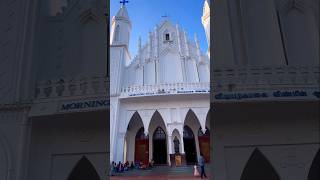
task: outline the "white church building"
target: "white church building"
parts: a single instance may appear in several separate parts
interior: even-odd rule
[[[108,178],[106,168],[109,164],[109,157],[108,118],[109,114],[107,56],[107,33],[108,28],[105,14],[108,7],[105,0],[72,0],[68,1],[58,0],[19,0],[15,1],[0,1],[0,91],[0,180],[76,180],[83,179],[100,180]]]
[[[191,40],[184,29],[166,18],[161,21],[148,33],[147,42],[143,45],[139,37],[137,56],[132,57],[129,48],[130,34],[135,25],[131,23],[127,7],[123,4],[114,17],[113,15],[110,40],[110,125],[110,161],[121,162],[129,161],[146,163],[153,160],[155,164],[164,165],[195,164],[201,151],[204,155],[206,160],[210,160],[210,121],[208,117],[210,104],[210,93],[209,89],[210,73],[210,59],[209,50],[205,53],[200,51],[199,42],[196,35]],[[209,43],[210,35],[210,22],[209,1],[204,1],[203,15],[202,19],[195,19],[202,21]]]

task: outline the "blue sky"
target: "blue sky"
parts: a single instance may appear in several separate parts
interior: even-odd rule
[[[153,30],[156,24],[160,23],[163,15],[168,15],[170,20],[174,23],[179,23],[180,27],[185,29],[187,31],[189,38],[194,39],[194,33],[198,33],[197,34],[200,44],[201,50],[205,53],[208,47],[206,41],[205,32],[201,22],[202,11],[204,0],[129,0],[129,3],[126,5],[132,25],[131,37],[129,47],[132,57],[136,55],[137,49],[138,39],[140,35],[142,39],[142,44],[144,44],[147,40],[149,30]],[[111,17],[115,15],[119,9],[121,5],[119,2],[121,0],[110,0],[110,11]]]

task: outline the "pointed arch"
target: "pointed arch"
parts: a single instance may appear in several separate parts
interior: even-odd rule
[[[194,125],[198,126],[194,128],[191,128],[195,134],[195,131],[196,133],[198,129],[201,125],[201,124],[197,116],[193,110],[191,109],[190,108],[186,114],[184,121],[184,125],[189,125],[189,126]]]
[[[124,153],[124,160],[127,161],[134,161],[136,156],[137,144],[138,143],[138,146],[142,143],[140,141],[138,142],[136,141],[136,138],[137,134],[141,128],[144,129],[144,125],[141,117],[137,110],[135,111],[131,117],[128,123],[125,136]],[[138,148],[139,150],[139,147]]]
[[[153,114],[150,121],[148,129],[150,131],[148,132],[153,134],[154,131],[157,125],[161,126],[163,130],[167,133],[167,128],[164,120],[163,117],[157,109]]]
[[[280,178],[279,176],[272,165],[268,160],[258,148],[256,148],[251,155],[245,166],[244,171],[243,169],[242,174],[240,180],[258,180],[256,179],[263,180],[280,180]]]
[[[153,152],[149,154],[149,158],[151,162],[152,158],[156,164],[165,164],[169,162],[170,158],[169,154],[167,153],[168,151],[169,153],[167,140],[168,138],[167,128],[163,118],[160,113],[156,110],[153,114],[150,121],[148,131],[150,135],[149,142],[149,152]],[[155,133],[159,133],[163,131],[162,136],[161,134],[162,139],[158,138],[155,138]]]
[[[68,180],[85,180],[89,179],[92,180],[100,180],[100,178],[96,170],[92,164],[86,157],[87,156],[83,156],[78,162],[71,172],[68,178]]]
[[[308,176],[308,180],[319,180],[320,178],[320,149],[319,149],[312,162],[309,172]]]
[[[193,131],[188,125],[184,125],[183,134],[184,147],[186,159],[187,164],[195,164],[197,161],[197,155],[196,140],[195,135]]]
[[[172,141],[173,153],[182,153],[182,138],[178,129],[175,128],[172,132]]]
[[[199,140],[197,137],[198,133],[198,130],[201,126],[201,124],[197,116],[193,110],[191,109],[190,108],[186,114],[184,122],[184,131],[183,135],[184,149],[186,156],[187,163],[192,164],[196,162],[197,162],[197,157],[201,156],[200,155],[200,151]],[[192,132],[194,137],[192,138],[194,139],[186,139],[185,136],[186,135],[185,133],[189,128]]]
[[[131,129],[135,124],[135,123],[139,123],[137,124],[144,126],[142,119],[138,111],[135,111],[131,117],[127,126],[127,131]]]

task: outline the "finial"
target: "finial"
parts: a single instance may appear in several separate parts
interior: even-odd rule
[[[124,5],[127,3],[129,3],[129,1],[128,0],[123,0],[119,2]]]

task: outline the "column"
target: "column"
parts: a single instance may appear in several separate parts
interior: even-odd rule
[[[172,135],[168,135],[168,148],[169,146],[168,150],[169,148],[168,154],[173,154],[174,153],[172,147],[172,141],[173,143]]]
[[[116,151],[114,153],[116,157],[116,160],[114,161],[118,162],[120,161],[123,162],[124,160],[124,149],[125,133],[123,132],[119,133],[118,132],[117,141]]]
[[[170,159],[171,156],[169,155],[173,154],[172,145],[172,135],[168,135],[168,138],[167,143],[169,147],[168,148],[168,153],[167,157],[169,166],[171,166],[171,157]]]
[[[20,135],[19,139],[20,145],[18,149],[19,149],[19,152],[17,160],[18,164],[17,171],[17,179],[25,179],[27,174],[28,161],[30,145],[31,131],[31,119],[28,119],[28,114],[29,110],[28,109],[24,109],[20,116],[20,114],[19,113],[19,118],[23,119],[22,120],[20,127]]]

